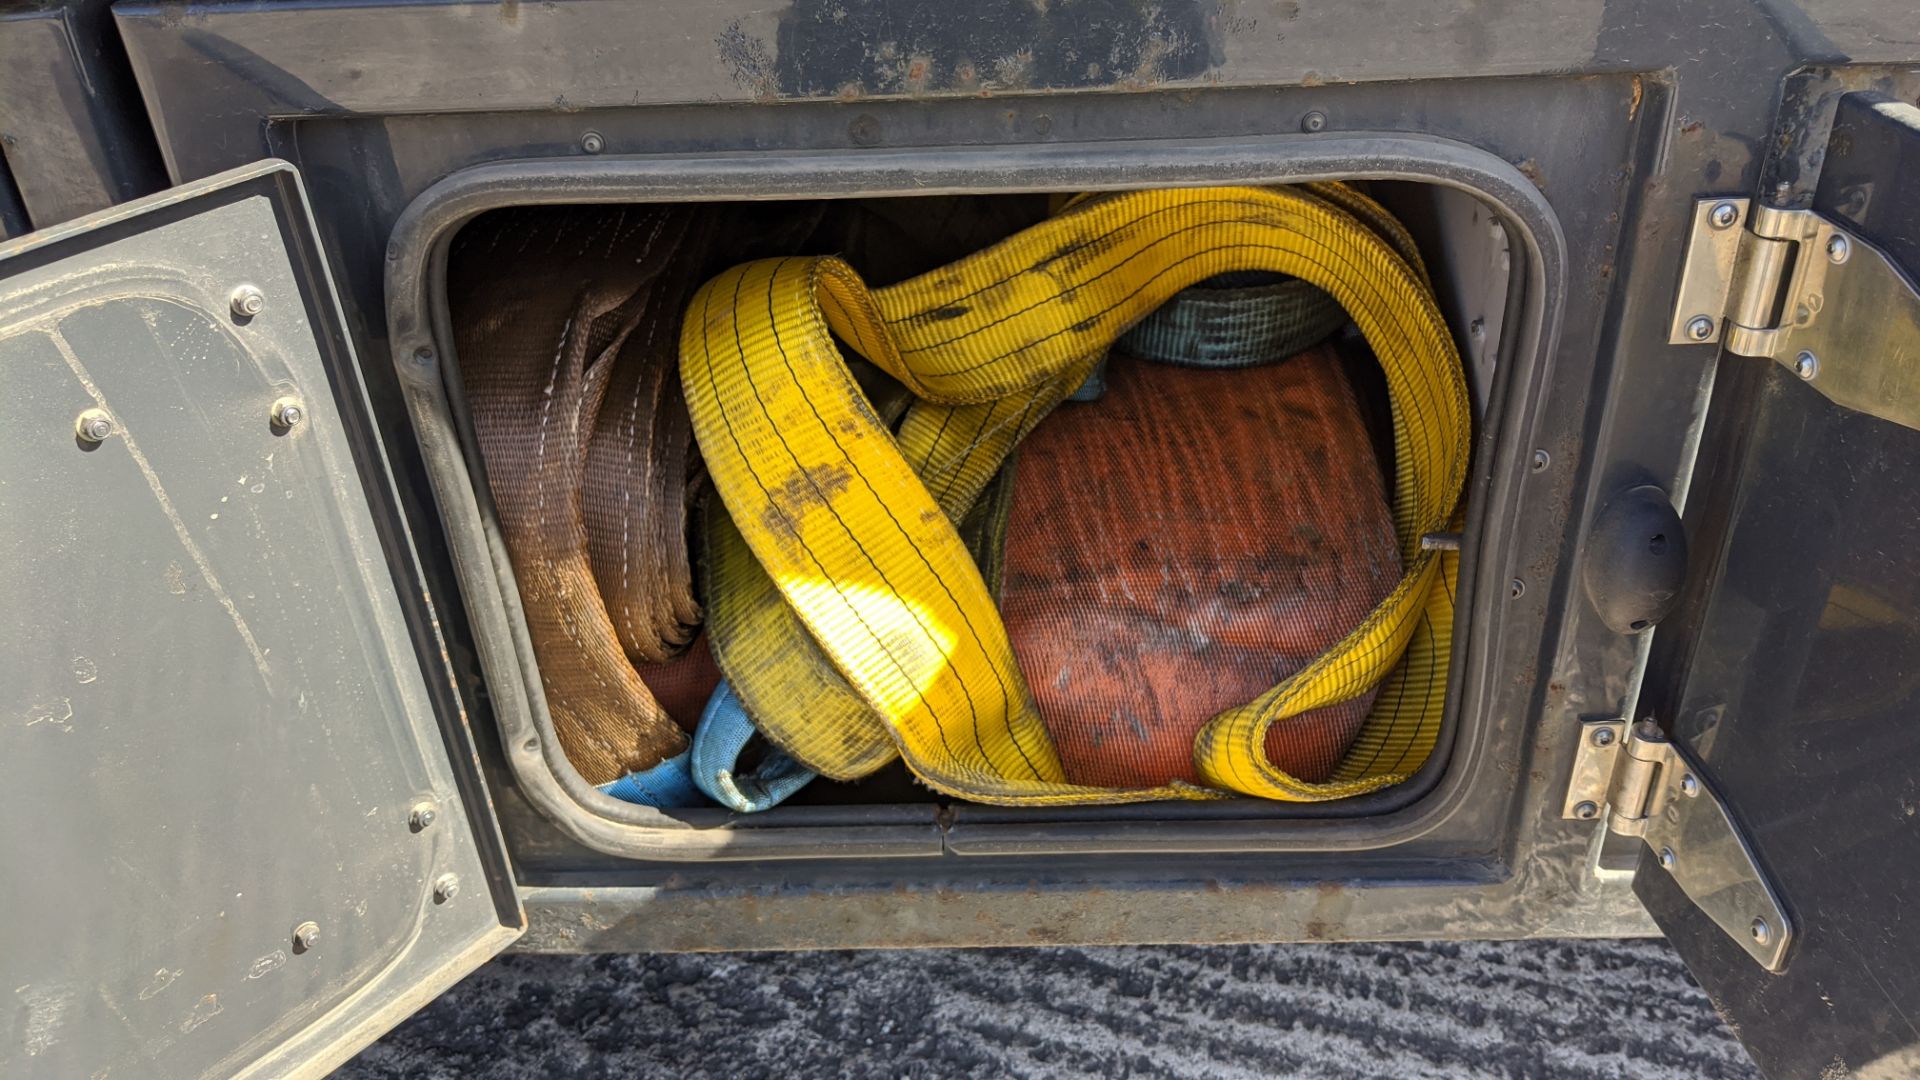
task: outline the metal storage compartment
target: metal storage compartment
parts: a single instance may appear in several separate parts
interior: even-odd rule
[[[779,105],[678,102],[679,77],[554,101],[531,87],[542,79],[598,79],[591,65],[503,81],[504,93],[471,99],[452,56],[478,56],[527,30],[616,39],[617,9],[582,3],[495,24],[436,7],[193,11],[123,5],[114,12],[169,172],[201,176],[268,153],[288,157],[303,176],[430,610],[453,710],[440,719],[481,774],[538,948],[694,948],[1378,936],[1640,931],[1649,926],[1624,877],[1589,877],[1590,834],[1561,820],[1578,719],[1618,703],[1643,654],[1578,602],[1577,525],[1625,486],[1683,476],[1691,435],[1610,407],[1614,354],[1591,349],[1617,302],[1604,287],[1636,213],[1628,164],[1647,153],[1671,88],[1637,74],[1282,87],[1251,71],[1204,88],[792,101]],[[592,793],[545,745],[501,569],[465,463],[441,291],[446,243],[475,215],[506,205],[804,199],[1285,183],[1319,178],[1368,179],[1414,223],[1475,387],[1476,426],[1452,697],[1438,751],[1416,779],[1379,794],[1331,804],[1156,805],[1038,812],[965,805],[798,805],[731,821],[723,810],[663,814]],[[372,43],[440,32],[473,35],[463,49],[408,59],[398,83],[366,66],[352,79],[324,55],[398,58]],[[1690,401],[1700,385],[1685,369],[1623,358],[1637,381]],[[337,98],[293,104],[285,84],[251,75],[264,58]],[[1588,445],[1601,423],[1611,432],[1603,462]]]
[[[40,800],[4,837],[23,874],[14,1034],[61,1032],[0,1060],[176,1074],[324,1069],[501,947],[569,951],[1668,934],[1768,1068],[1904,1067],[1915,982],[1899,919],[1913,841],[1910,653],[1914,393],[1912,162],[1920,97],[1906,6],[1878,1],[1669,13],[1589,0],[1450,10],[1191,2],[1029,5],[717,3],[647,12],[610,0],[506,4],[52,3],[0,20],[11,98],[48,107],[3,111],[0,252],[1,343],[21,370],[13,540],[39,570],[16,583],[22,697],[5,756]],[[552,747],[504,560],[473,477],[444,288],[449,241],[493,207],[919,197],[1276,183],[1363,178],[1414,226],[1477,393],[1451,703],[1437,753],[1412,781],[1350,801],[1020,810],[938,801],[791,804],[760,815],[645,810],[590,790]],[[1645,511],[1679,516],[1692,554],[1677,608],[1651,632],[1620,622],[1610,593]],[[159,491],[213,503],[275,453],[294,513],[248,518],[216,504],[172,521]],[[254,656],[191,573],[147,574],[185,548],[230,582],[267,582],[226,596],[273,651]],[[117,317],[158,301],[201,351]],[[82,542],[99,521],[91,489],[118,491],[113,544]],[[306,396],[301,430],[263,420],[289,383]],[[97,766],[139,747],[141,785]],[[240,283],[270,293],[257,320],[232,304]],[[44,347],[72,317],[73,357]],[[89,439],[88,408],[118,425]]]
[[[676,157],[518,162],[457,172],[418,197],[403,216],[389,247],[389,318],[396,364],[455,557],[480,663],[518,791],[573,840],[608,855],[658,861],[1048,855],[1114,857],[1171,851],[1350,850],[1393,842],[1394,819],[1431,822],[1430,798],[1445,784],[1470,793],[1485,759],[1468,751],[1484,721],[1485,633],[1516,589],[1510,576],[1482,570],[1508,558],[1501,536],[1485,537],[1483,503],[1502,473],[1535,469],[1532,450],[1499,465],[1501,422],[1482,422],[1476,438],[1451,684],[1455,691],[1433,754],[1411,780],[1374,794],[1315,805],[1257,800],[1042,809],[977,806],[893,783],[894,801],[855,791],[809,790],[794,804],[746,816],[720,808],[659,810],[616,800],[586,784],[561,751],[543,694],[499,520],[474,461],[482,457],[465,401],[445,285],[453,240],[460,229],[490,209],[533,205],[1005,195],[1129,187],[1354,179],[1360,162],[1375,192],[1420,240],[1465,365],[1477,412],[1492,419],[1513,402],[1513,379],[1525,384],[1541,372],[1542,299],[1550,293],[1559,240],[1535,190],[1512,167],[1462,146],[1334,136],[1309,146],[1273,147],[1250,143],[1064,147],[1020,154],[922,152],[777,158]],[[1341,822],[1339,836],[1309,840],[1297,824]],[[770,190],[772,176],[792,178]]]
[[[1638,214],[1630,168],[1653,147],[1672,88],[1636,73],[1282,87],[1249,69],[1203,88],[1147,88],[1132,92],[793,100],[769,108],[731,90],[709,105],[683,101],[684,79],[574,63],[515,75],[476,99],[451,56],[482,54],[530,31],[617,40],[617,8],[590,4],[521,13],[521,25],[405,5],[324,15],[220,9],[177,21],[162,10],[123,5],[116,14],[171,171],[197,175],[263,152],[289,156],[307,180],[426,583],[449,672],[531,924],[526,947],[553,949],[789,947],[1637,932],[1649,926],[1625,874],[1588,875],[1592,832],[1562,821],[1565,786],[1581,718],[1619,706],[1643,654],[1580,603],[1576,535],[1619,488],[1683,476],[1692,436],[1657,416],[1613,407],[1606,387],[1623,378],[1676,402],[1693,400],[1700,382],[1683,367],[1599,349],[1619,302],[1606,288]],[[471,478],[440,351],[449,335],[439,293],[445,245],[476,214],[504,205],[753,200],[1220,185],[1339,177],[1378,180],[1421,225],[1465,356],[1499,360],[1484,390],[1468,488],[1470,542],[1447,733],[1427,770],[1410,784],[1350,802],[1020,811],[972,805],[794,806],[731,820],[723,810],[665,814],[599,797],[550,756]],[[463,50],[408,58],[402,83],[383,82],[371,43],[424,33],[461,35]],[[290,105],[285,86],[256,82],[248,56],[267,58],[333,97],[333,105]],[[618,73],[612,86],[555,100],[535,87]],[[354,80],[322,58],[335,44],[372,62]],[[1487,296],[1500,239],[1505,239],[1504,294]],[[308,34],[331,42],[318,54],[298,44]]]

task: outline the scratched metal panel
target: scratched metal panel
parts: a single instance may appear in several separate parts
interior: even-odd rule
[[[262,165],[99,215],[80,226],[0,246],[0,388],[0,745],[0,1075],[185,1076],[327,1069],[505,944],[520,920],[488,887],[487,831],[472,829],[401,607],[349,431],[355,394],[335,383],[323,328],[335,306],[329,286],[301,281],[306,218],[290,166]],[[259,288],[266,305],[250,320],[231,314],[228,293],[242,282]],[[305,415],[291,428],[269,422],[274,401],[298,398]],[[113,432],[92,443],[75,426],[88,409],[109,419]],[[423,799],[438,808],[425,829],[409,815]],[[462,885],[446,899],[433,886],[449,873]],[[295,929],[311,920],[319,935],[303,949]]]

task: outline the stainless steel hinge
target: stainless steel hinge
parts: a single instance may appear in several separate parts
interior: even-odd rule
[[[1793,930],[1786,912],[1721,800],[1683,751],[1649,720],[1630,726],[1622,719],[1585,722],[1562,817],[1591,821],[1605,815],[1606,827],[1617,835],[1640,838],[1688,898],[1768,970],[1780,970]]]
[[[1757,205],[1747,198],[1708,198],[1697,202],[1669,337],[1670,344],[1721,343],[1729,353],[1778,361],[1839,405],[1920,430],[1920,291],[1894,261],[1870,244],[1814,211]]]

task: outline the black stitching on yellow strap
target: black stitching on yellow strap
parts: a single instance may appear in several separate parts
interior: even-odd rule
[[[1457,553],[1419,553],[1418,536],[1454,523],[1468,457],[1469,417],[1461,363],[1420,268],[1407,262],[1405,231],[1358,192],[1237,188],[1123,193],[1101,197],[937,272],[871,293],[838,259],[791,259],[738,266],[702,288],[683,330],[683,384],[711,480],[752,552],[797,617],[763,606],[715,618],[714,645],[744,701],[774,704],[754,716],[772,740],[809,766],[842,777],[885,759],[870,740],[889,738],[913,770],[935,789],[985,802],[1052,805],[1245,794],[1306,802],[1363,793],[1403,779],[1430,753],[1444,708]],[[1368,337],[1386,373],[1396,429],[1395,527],[1408,562],[1403,584],[1336,647],[1256,699],[1212,718],[1194,740],[1194,764],[1209,788],[1096,789],[1067,783],[986,586],[954,527],[999,463],[1125,328],[1186,284],[1234,268],[1280,271],[1316,284],[1338,298]],[[1303,783],[1264,759],[1264,736],[1273,722],[1368,692],[1385,679],[1367,723],[1329,783]],[[834,334],[920,394],[895,437],[872,414],[834,348]],[[844,693],[819,689],[842,677],[883,723],[848,723]],[[715,568],[709,599],[718,612],[730,603],[731,562]],[[737,302],[750,280],[756,302]]]

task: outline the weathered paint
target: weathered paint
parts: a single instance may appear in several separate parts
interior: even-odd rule
[[[1149,85],[1200,76],[1221,61],[1215,5],[1201,0],[996,0],[961,5],[946,0],[797,0],[780,15],[773,46],[733,21],[714,39],[720,61],[736,83],[756,96],[859,96]]]

